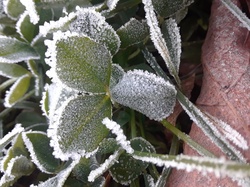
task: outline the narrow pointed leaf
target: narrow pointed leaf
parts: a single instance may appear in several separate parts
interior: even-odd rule
[[[115,101],[125,106],[127,106],[142,113],[151,119],[159,121],[171,114],[173,110],[175,103],[176,91],[173,85],[166,81],[162,78],[158,77],[154,74],[146,72],[139,70],[133,70],[135,71],[130,71],[125,74],[121,80],[116,86],[112,88],[111,93],[111,98]]]
[[[17,78],[29,73],[29,71],[20,65],[16,64],[4,63],[0,63],[0,75],[10,78]]]
[[[109,82],[111,71],[111,56],[109,52],[105,47],[89,38],[84,36],[79,36],[77,33],[73,34],[68,32],[64,33],[59,32],[54,34],[54,40],[50,43],[46,42],[49,48],[46,55],[51,57],[47,59],[47,63],[52,66],[49,75],[54,78],[54,82],[61,82],[69,87],[76,89],[80,91],[94,92],[95,93],[106,92],[107,87],[109,86]]]
[[[155,9],[158,14],[163,17],[168,17],[173,15],[174,14],[190,5],[190,4],[194,2],[194,0],[167,0],[169,1],[163,0],[153,0],[152,2]]]
[[[108,129],[102,125],[103,118],[111,116],[111,105],[110,101],[108,97],[104,95],[93,95],[89,96],[78,96],[71,99],[65,102],[62,112],[58,116],[58,121],[50,125],[49,135],[52,139],[51,145],[54,147],[54,155],[59,158],[66,161],[69,157],[73,157],[79,155],[89,155],[93,154],[96,150],[100,142],[106,137],[108,133]]]
[[[141,174],[143,170],[147,168],[148,164],[144,162],[136,160],[129,154],[125,153],[124,153],[119,157],[118,161],[109,170],[111,175],[116,182],[126,185],[130,184],[131,182]],[[138,151],[145,152],[155,152],[154,148],[149,142],[142,138],[135,138],[131,140],[131,145],[133,149]]]
[[[52,154],[53,150],[50,146],[49,144],[50,140],[46,135],[45,133],[37,132],[32,132],[28,133],[23,133],[22,135],[25,144],[30,153],[30,155],[34,164],[43,172],[48,173],[55,173],[58,169],[60,166],[60,160],[55,158]]]
[[[12,63],[16,63],[21,61],[33,59],[39,59],[39,56],[33,48],[27,44],[18,40],[14,38],[4,36],[0,36],[0,62]]]
[[[149,34],[149,29],[145,21],[145,20],[141,22],[133,18],[131,18],[125,25],[121,27],[117,30],[117,34],[119,35],[121,42],[121,48],[125,48],[132,45],[142,42]]]
[[[15,82],[7,93],[5,99],[5,105],[6,107],[10,107],[12,106],[20,100],[24,95],[28,89],[30,85],[30,78],[32,78],[28,75],[25,75],[21,77]]]

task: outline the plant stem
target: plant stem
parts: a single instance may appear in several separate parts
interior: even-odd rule
[[[160,122],[165,126],[163,127],[165,127],[178,137],[180,139],[187,143],[187,144],[195,150],[201,155],[211,157],[216,157],[215,155],[210,152],[202,146],[193,140],[187,135],[171,124],[166,120],[165,119]]]
[[[134,110],[130,109],[131,119],[130,123],[131,127],[131,139],[136,137],[136,127],[135,118],[135,114]]]
[[[12,84],[18,79],[15,78],[11,78],[13,79],[9,79],[1,84],[0,87],[0,91],[4,90],[6,88]]]

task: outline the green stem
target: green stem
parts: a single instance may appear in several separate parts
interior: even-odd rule
[[[130,109],[131,119],[130,123],[131,127],[131,139],[136,137],[136,127],[135,118],[135,114],[134,110]]]
[[[0,91],[4,90],[6,88],[12,84],[18,79],[15,78],[11,78],[13,79],[9,79],[1,84],[0,87]]]
[[[163,127],[165,127],[169,130],[180,139],[187,143],[187,144],[195,150],[200,154],[204,156],[212,157],[216,157],[215,155],[210,152],[202,146],[193,140],[187,135],[171,124],[166,120],[165,119],[160,122],[165,126]]]

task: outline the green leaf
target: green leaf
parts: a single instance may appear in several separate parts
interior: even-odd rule
[[[30,132],[24,133],[22,135],[25,144],[29,152],[33,162],[42,172],[47,173],[56,173],[60,166],[60,160],[55,158],[52,154],[53,150],[50,146],[49,144],[50,140],[46,135],[45,133],[32,131],[34,132]]]
[[[21,61],[33,59],[37,59],[41,58],[39,56],[33,48],[29,45],[14,38],[4,36],[0,36],[0,62],[13,63],[21,62]]]
[[[112,89],[122,78],[125,72],[124,71],[120,65],[116,64],[112,64],[111,78],[110,81],[110,89]]]
[[[152,2],[156,12],[161,16],[164,17],[169,17],[178,12],[178,11],[183,9],[190,5],[195,0],[153,0]]]
[[[32,78],[28,75],[25,75],[21,77],[15,82],[7,93],[5,99],[5,105],[6,107],[10,107],[12,106],[20,100],[24,95],[28,89],[30,85],[30,78]]]
[[[80,91],[84,91],[96,93],[102,93],[106,92],[109,85],[110,76],[111,72],[111,56],[108,50],[102,45],[97,43],[91,39],[87,37],[76,35],[69,33],[65,33],[57,32],[54,37],[52,44],[47,43],[49,48],[47,53],[51,55],[51,59],[47,59],[47,63],[51,65],[52,67],[50,76],[54,78],[54,82],[58,82],[59,80],[64,84],[71,88],[76,89]],[[53,54],[56,53],[56,56]]]
[[[33,40],[35,29],[36,28],[35,25],[30,22],[30,18],[27,11],[23,13],[17,23],[16,27],[17,31],[23,39],[24,39],[30,43],[31,43],[32,39]]]
[[[171,114],[175,105],[176,95],[176,91],[174,86],[162,78],[155,75],[155,74],[140,70],[135,70],[133,71],[128,71],[123,77],[119,83],[111,89],[111,97],[114,101],[123,105],[131,108],[140,112],[148,117],[157,121],[160,121],[165,118]]]
[[[135,160],[130,154],[124,153],[119,157],[118,161],[109,170],[111,175],[115,181],[124,185],[128,185],[129,184],[141,174],[148,166],[148,164],[142,161]],[[147,141],[145,139],[141,138],[135,138],[131,140],[131,145],[134,150],[138,151],[154,153],[155,151],[154,147]]]
[[[141,22],[135,19],[136,18],[131,18],[125,25],[121,27],[117,30],[117,34],[119,35],[121,42],[121,48],[125,48],[132,45],[142,42],[149,34],[149,29],[145,21],[145,20]]]
[[[114,29],[105,21],[105,17],[104,17],[99,13],[93,10],[89,9],[78,9],[77,15],[75,20],[70,24],[70,30],[73,32],[78,32],[78,33],[86,35],[102,45],[106,46],[113,56],[119,50],[120,44],[120,40]]]
[[[104,139],[100,144],[98,149],[97,154],[102,154],[100,155],[112,153],[116,151],[120,147],[117,143],[117,141],[113,138],[106,138],[108,139]]]
[[[79,155],[86,155],[93,154],[96,150],[101,141],[106,137],[108,133],[108,129],[102,124],[102,120],[106,117],[111,117],[111,103],[109,97],[105,95],[88,95],[84,96],[80,95],[72,98],[65,102],[61,112],[58,114],[56,123],[50,124],[50,129],[52,129],[47,132],[52,139],[51,145],[54,147],[54,155],[59,158],[66,161],[69,157],[73,157]]]
[[[7,0],[6,3],[6,12],[9,16],[10,17],[13,19],[18,19],[21,14],[25,11],[25,7],[23,5],[20,1],[21,0]]]
[[[0,63],[0,75],[10,78],[17,78],[29,73],[29,71],[21,66],[17,64],[4,63]]]

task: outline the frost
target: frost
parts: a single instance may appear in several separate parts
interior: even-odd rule
[[[109,9],[109,11],[113,11],[111,10],[115,9],[116,6],[119,1],[120,0],[107,0],[107,2],[106,3]]]
[[[152,4],[152,0],[144,0],[141,2],[143,2],[145,6],[144,7],[146,14],[146,18],[148,25],[150,29],[150,35],[155,47],[158,51],[164,60],[171,74],[175,79],[178,84],[180,83],[178,76],[178,71],[179,71],[176,64],[173,63],[170,57],[170,53],[166,43],[163,37],[162,33],[158,24],[157,18]]]
[[[244,178],[250,175],[250,165],[243,163],[236,162],[230,161],[225,160],[225,158],[221,158],[199,157],[182,155],[178,156],[149,154],[145,154],[137,152],[132,156],[136,159],[146,162],[152,163],[158,165],[158,166],[173,167],[177,169],[185,170],[189,172],[196,170],[201,172],[205,174],[206,173],[213,173],[218,177],[227,175],[227,176],[235,178]]]
[[[152,176],[147,174],[146,175],[144,178],[146,178],[148,185],[148,187],[155,187],[158,185],[154,183],[154,180]]]
[[[127,153],[133,153],[134,151],[130,145],[130,142],[125,139],[127,139],[123,132],[123,131],[120,126],[120,125],[116,123],[117,122],[111,120],[107,118],[104,118],[102,122],[107,128],[111,130],[111,132],[117,136],[116,139],[118,143],[119,144],[120,144],[123,149],[126,150]]]
[[[112,89],[122,78],[125,73],[121,66],[117,64],[112,64],[111,74],[110,85],[110,89]]]
[[[221,1],[236,18],[241,22],[243,27],[248,28],[246,29],[250,30],[250,20],[234,3],[231,2],[233,1],[227,0],[221,0]]]
[[[36,186],[37,185],[32,185],[29,187],[62,187],[70,174],[75,166],[79,163],[80,158],[76,158],[78,159],[73,160],[67,168],[59,172],[56,176],[51,178],[46,181],[41,183]]]
[[[0,63],[0,75],[8,78],[18,78],[26,74],[26,76],[29,72],[24,68],[20,65],[16,64],[4,63]]]
[[[81,96],[81,95],[76,97],[74,96],[65,101],[60,109],[61,110],[57,110],[54,119],[57,121],[51,122],[49,127],[48,134],[51,139],[50,145],[54,148],[54,156],[63,160],[67,160],[71,157],[79,156],[79,155],[83,156],[88,157],[94,154],[97,150],[99,143],[105,138],[108,133],[108,129],[101,123],[103,118],[111,116],[111,104],[107,96],[103,95]]]
[[[142,113],[151,119],[158,121],[160,121],[172,113],[175,103],[176,91],[173,85],[166,81],[162,78],[157,76],[156,75],[145,71],[139,70],[135,70],[133,71],[128,71],[117,85],[112,88],[111,92],[111,96],[112,100],[121,104],[129,107]]]
[[[11,130],[13,131],[11,131],[2,138],[0,140],[0,150],[1,150],[12,141],[13,138],[15,138],[15,136],[24,131],[24,128],[20,125],[22,124],[16,124],[16,126]]]
[[[1,0],[0,3],[0,18],[5,17],[5,13],[4,8],[3,0]]]
[[[31,23],[36,24],[37,24],[40,19],[35,7],[35,2],[32,0],[20,0],[21,3],[25,6],[27,11],[28,11],[28,14],[30,18]]]
[[[90,182],[94,182],[93,181],[100,176],[106,171],[116,162],[117,162],[118,157],[120,156],[121,152],[120,150],[117,151],[113,153],[115,154],[110,155],[109,158],[104,161],[104,163],[103,163],[96,169],[91,171],[88,177],[88,181]]]

